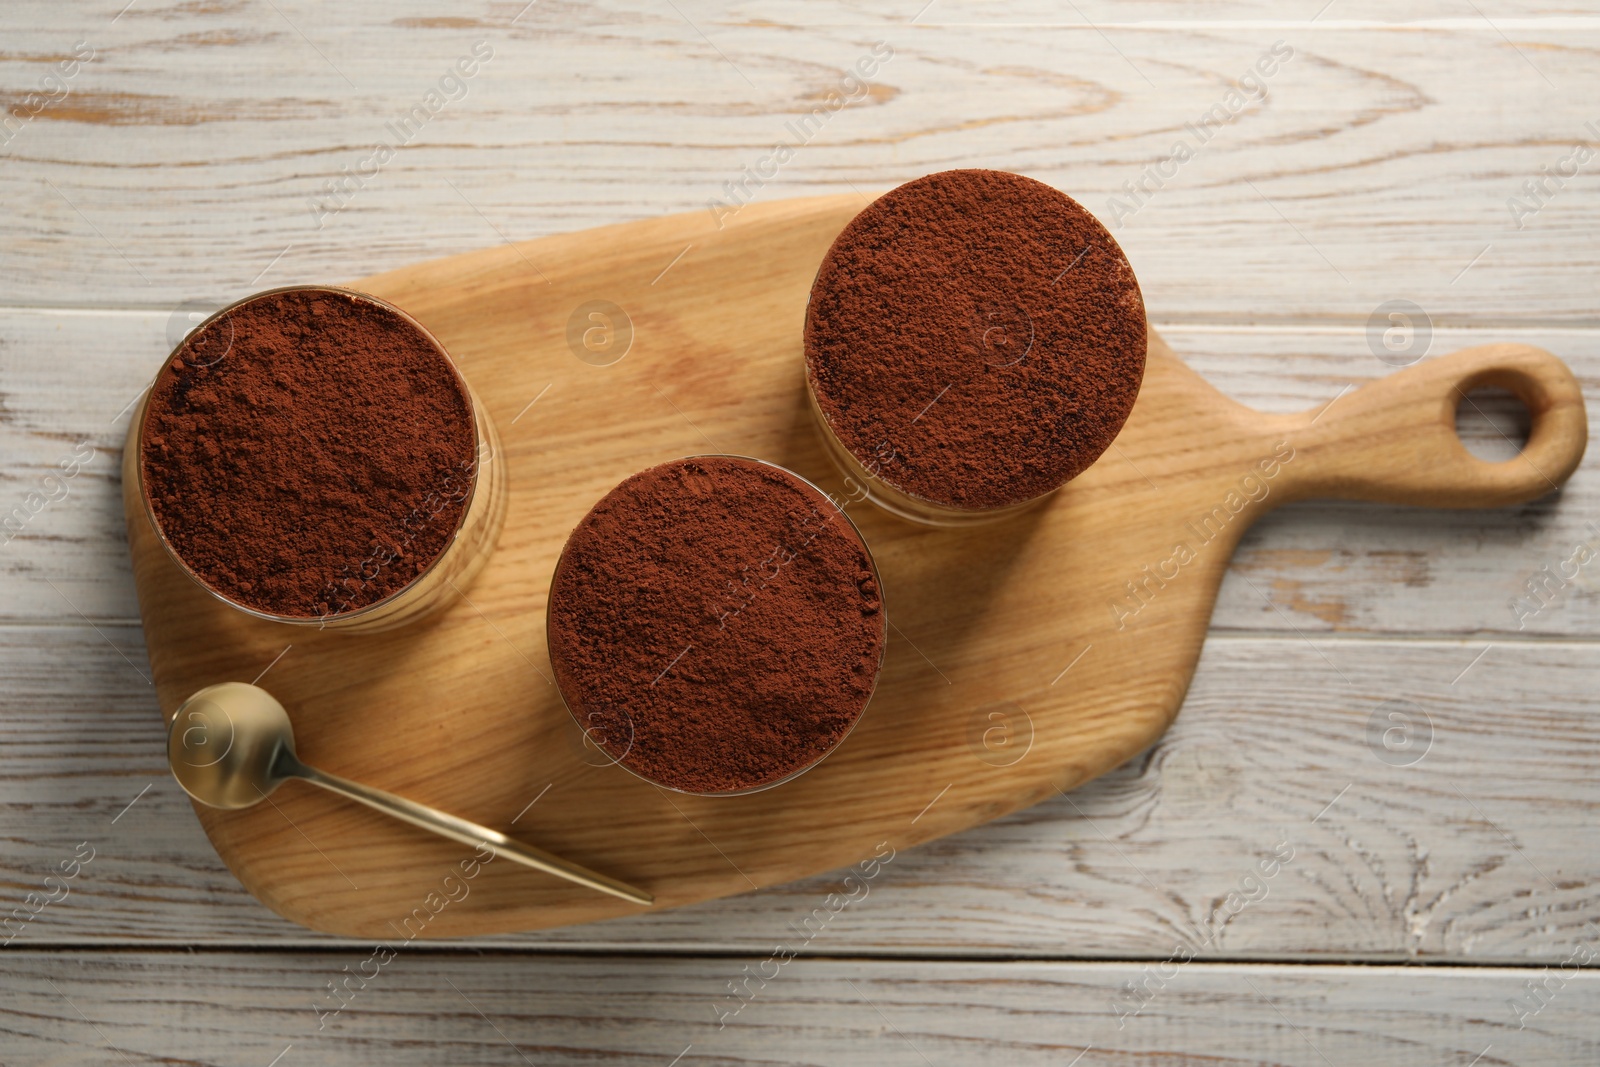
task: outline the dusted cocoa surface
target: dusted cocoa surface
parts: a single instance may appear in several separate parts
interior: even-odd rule
[[[469,502],[475,470],[476,436],[470,402],[461,379],[435,344],[411,321],[371,299],[326,290],[298,289],[264,293],[215,318],[186,338],[152,386],[141,436],[141,473],[156,525],[181,559],[211,588],[242,605],[275,615],[312,618],[360,609],[406,587],[447,547]]]
[[[886,637],[879,590],[866,548],[850,523],[823,495],[783,469],[740,458],[713,456],[674,461],[634,474],[601,499],[571,534],[555,572],[550,595],[549,646],[557,683],[578,724],[615,759],[660,785],[695,793],[734,792],[776,782],[820,759],[851,729],[872,694]]]
[[[1147,343],[1145,310],[1133,270],[1110,234],[1071,197],[1023,176],[990,170],[955,170],[932,174],[900,186],[868,206],[845,227],[825,257],[811,293],[804,330],[809,381],[830,429],[868,471],[899,490],[949,508],[978,510],[1019,504],[1053,490],[1085,469],[1108,447],[1130,413],[1142,379]]]

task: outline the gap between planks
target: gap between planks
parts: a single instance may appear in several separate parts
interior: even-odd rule
[[[406,943],[406,955],[495,959],[559,958],[670,961],[743,960],[762,955],[765,950],[641,945],[619,948],[616,943],[567,943],[520,946],[500,944],[483,945],[475,938]],[[248,953],[271,956],[316,955],[341,956],[370,947],[372,938],[314,942],[291,939],[268,942],[189,942],[165,939],[94,943],[38,941],[13,951],[17,955],[39,955],[57,959],[77,955],[150,955],[221,956]],[[1381,968],[1434,971],[1538,971],[1548,969],[1553,959],[1414,959],[1396,955],[1374,955],[1346,958],[1317,955],[1249,956],[1196,956],[1191,959],[1192,964],[1217,967],[1366,969]],[[1110,956],[1033,955],[1015,953],[957,952],[897,948],[875,951],[802,953],[794,958],[816,963],[858,963],[911,962],[954,965],[984,964],[1068,965],[1078,967],[1114,967],[1170,961],[1172,952]],[[1600,962],[1577,965],[1587,972],[1600,971]]]
[[[1338,643],[1350,647],[1364,645],[1391,646],[1396,644],[1423,645],[1458,648],[1486,645],[1543,649],[1555,647],[1600,648],[1600,635],[1574,636],[1555,634],[1492,632],[1476,635],[1411,631],[1380,632],[1366,631],[1315,631],[1305,635],[1314,642]],[[0,620],[0,634],[89,628],[89,624],[135,630],[143,628],[139,617],[102,616],[85,619],[68,618],[29,620]],[[1226,629],[1208,629],[1205,642],[1261,642],[1274,641],[1300,643],[1307,639],[1291,631],[1230,628]]]
[[[1346,316],[1318,315],[1290,315],[1284,316],[1219,314],[1214,316],[1192,316],[1180,320],[1150,319],[1150,325],[1162,334],[1182,332],[1209,334],[1293,332],[1332,336],[1366,332],[1366,323]],[[1600,332],[1600,318],[1574,320],[1570,318],[1529,317],[1459,318],[1442,316],[1431,320],[1432,330],[1536,332],[1546,334],[1582,336]],[[102,315],[139,316],[169,314],[176,308],[170,301],[147,304],[39,304],[11,305],[0,303],[0,314],[88,317]],[[293,284],[315,284],[313,280]]]

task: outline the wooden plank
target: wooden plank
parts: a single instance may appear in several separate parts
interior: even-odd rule
[[[741,179],[758,199],[883,187],[945,166],[980,165],[1023,171],[1073,193],[1118,229],[1158,318],[1235,322],[1292,317],[1361,324],[1387,299],[1415,299],[1442,323],[1534,320],[1595,323],[1596,228],[1600,205],[1589,170],[1551,190],[1538,213],[1515,218],[1507,203],[1587,137],[1600,80],[1593,18],[1531,19],[1497,9],[1495,23],[1439,2],[1386,29],[1393,12],[1375,3],[1344,5],[1310,22],[1265,3],[1154,6],[1104,29],[1053,5],[935,4],[915,21],[836,2],[798,13],[769,0],[722,13],[631,2],[578,11],[495,1],[451,17],[286,2],[281,13],[234,5],[149,6],[64,28],[52,3],[9,4],[0,85],[17,105],[78,38],[97,50],[58,103],[42,109],[1,148],[0,272],[9,304],[173,306],[192,296],[235,296],[263,284],[352,278],[477,246],[705,207]],[[480,40],[495,54],[334,216],[318,215],[329,182],[360,169],[386,134]],[[896,53],[769,181],[745,178],[881,39]],[[1296,52],[1265,84],[1268,96],[1231,114],[1227,92],[1279,38]],[[1221,104],[1232,119],[1203,141],[1184,127]],[[1180,166],[1168,163],[1181,137],[1195,154]],[[1117,194],[1138,208],[1128,217],[1111,204]]]
[[[1167,964],[1067,964],[907,961],[720,959],[538,957],[420,952],[401,946],[360,946],[337,953],[11,953],[0,1014],[11,1064],[76,1062],[385,1063],[865,1064],[922,1067],[935,1063],[1079,1064],[1083,1067],[1131,1062],[1169,1067],[1226,1061],[1292,1067],[1593,1064],[1599,1046],[1593,1021],[1600,985],[1570,967],[1562,980],[1556,970]],[[1528,982],[1549,983],[1543,1006],[1520,1030],[1512,1001],[1532,1002]],[[1126,984],[1150,990],[1138,1015],[1124,1008]],[[325,986],[347,978],[343,1010]],[[737,1000],[728,990],[747,970],[754,978]]]
[[[1167,737],[1149,753],[1081,790],[964,834],[899,854],[862,899],[836,915],[816,951],[1117,958],[1166,956],[1180,942],[1211,958],[1549,962],[1600,916],[1600,789],[1591,770],[1600,756],[1600,731],[1590,710],[1600,654],[1592,643],[1500,644],[1474,662],[1482,646],[1461,642],[1212,638],[1183,711]],[[80,626],[0,628],[0,834],[8,843],[0,868],[8,913],[85,839],[99,852],[68,898],[50,906],[17,938],[14,948],[169,940],[205,944],[330,944],[275,917],[248,896],[211,850],[187,802],[163,769],[157,715],[149,690],[110,643],[140,663],[136,629]],[[610,948],[641,945],[684,951],[756,951],[841,887],[841,872],[697,907],[529,937],[476,940],[474,945]],[[1280,840],[1292,843],[1297,855],[1268,885],[1268,895],[1227,923],[1213,912]],[[1431,726],[1432,742],[1421,761],[1406,767],[1405,731],[1384,739],[1395,699],[1411,701],[1417,745]]]
[[[1577,546],[1600,535],[1600,451],[1593,450],[1563,492],[1520,507],[1480,512],[1445,512],[1363,504],[1305,502],[1270,515],[1246,534],[1224,580],[1213,619],[1213,632],[1322,631],[1456,635],[1600,635],[1600,570],[1586,564],[1565,587],[1545,580],[1540,569],[1569,561]],[[45,475],[89,446],[95,454],[65,486],[66,497],[27,517],[20,536],[0,548],[0,571],[7,588],[0,619],[13,622],[110,621],[138,618],[115,479],[130,405],[168,350],[169,315],[150,312],[11,312],[0,312],[0,449],[8,460],[0,475],[0,516],[27,503],[29,493],[46,490]],[[1264,411],[1293,412],[1325,403],[1348,385],[1372,380],[1394,370],[1374,357],[1364,329],[1252,328],[1157,324],[1186,361],[1227,395]],[[1580,378],[1593,410],[1600,410],[1600,331],[1490,328],[1437,330],[1428,351],[1433,356],[1491,341],[1513,341],[1547,348],[1566,359]],[[1508,448],[1500,429],[1470,413],[1463,431],[1470,446],[1487,453]],[[1528,581],[1536,581],[1544,601],[1528,596]]]
[[[138,397],[172,347],[167,341],[168,317],[143,312],[49,312],[12,312],[0,317],[0,438],[6,460],[0,479],[0,571],[5,583],[4,616],[39,621],[138,618],[120,501],[122,441]]]

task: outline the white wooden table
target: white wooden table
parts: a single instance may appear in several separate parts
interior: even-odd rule
[[[1560,353],[1600,400],[1600,153],[1580,166],[1573,146],[1600,142],[1600,11],[1511,0],[1423,0],[1400,17],[1373,0],[1301,3],[843,3],[485,0],[322,6],[303,0],[7,2],[0,11],[0,93],[12,105],[0,152],[0,514],[11,516],[0,552],[0,914],[66,891],[17,932],[0,958],[0,1063],[593,1064],[1592,1064],[1600,1061],[1600,977],[1577,966],[1600,955],[1600,561],[1516,611],[1525,584],[1600,538],[1600,455],[1561,492],[1521,508],[1457,514],[1315,502],[1283,509],[1247,536],[1224,585],[1205,653],[1178,724],[1155,749],[1076,794],[902,855],[793,962],[729,995],[839,882],[830,875],[706,906],[554,933],[412,947],[376,969],[371,946],[313,934],[280,920],[244,893],[210,848],[164,763],[120,519],[117,468],[129,408],[191,310],[285,282],[338,281],[491,243],[707,207],[883,40],[894,56],[781,167],[745,186],[759,199],[876,188],[956,165],[1015,169],[1076,195],[1110,225],[1140,274],[1152,318],[1178,351],[1229,394],[1272,411],[1306,407],[1389,370],[1373,312],[1393,299],[1424,309],[1431,356],[1488,340],[1524,340]],[[1487,400],[1462,418],[1473,447],[1504,456],[1517,432],[1514,406]],[[1233,114],[1228,89],[1280,40],[1292,53]],[[362,172],[376,142],[419,104],[428,116],[391,162]],[[493,56],[431,103],[427,94],[475,46]],[[377,970],[336,1016],[328,983]],[[1280,842],[1294,854],[1268,880],[1247,878]],[[1225,109],[1203,146],[1186,126]]]

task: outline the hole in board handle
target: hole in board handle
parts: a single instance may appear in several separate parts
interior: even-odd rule
[[[1515,458],[1525,448],[1531,432],[1532,415],[1526,402],[1512,390],[1497,386],[1479,385],[1467,390],[1458,402],[1455,413],[1455,427],[1457,435],[1470,453],[1484,462],[1497,463]]]

